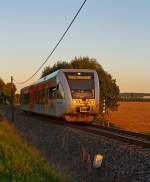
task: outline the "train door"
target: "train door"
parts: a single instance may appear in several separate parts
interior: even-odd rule
[[[65,101],[65,95],[64,90],[60,82],[57,86],[57,92],[56,107],[56,116],[58,117],[63,116],[66,108]]]
[[[49,88],[49,92],[48,103],[49,108],[48,109],[48,114],[54,116],[56,116],[56,87],[51,87],[53,88]]]
[[[34,91],[32,87],[29,89],[29,111],[32,112],[34,111]]]
[[[46,86],[44,92],[45,92],[44,96],[45,95],[44,108],[44,112],[47,116],[48,114],[48,86]]]

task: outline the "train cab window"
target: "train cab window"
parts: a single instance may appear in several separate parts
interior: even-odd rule
[[[59,85],[57,87],[57,99],[64,99],[64,90],[61,84],[59,82]]]

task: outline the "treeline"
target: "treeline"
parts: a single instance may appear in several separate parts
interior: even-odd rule
[[[133,92],[130,92],[126,93],[120,93],[119,96],[121,98],[144,98],[142,97],[146,98],[149,97],[150,99],[150,93],[137,93]]]
[[[13,84],[12,86],[10,82],[6,83],[1,79],[3,78],[0,78],[0,104],[9,104],[11,100],[11,88],[13,93],[14,98],[14,102],[18,102],[19,98],[19,94],[15,94],[16,90],[16,86]]]
[[[150,102],[150,98],[119,98],[119,101],[122,102]]]

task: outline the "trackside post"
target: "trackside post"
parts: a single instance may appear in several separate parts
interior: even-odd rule
[[[14,94],[13,81],[13,76],[11,76],[11,119],[14,123]]]

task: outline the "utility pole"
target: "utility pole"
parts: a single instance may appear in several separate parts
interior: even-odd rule
[[[11,76],[11,119],[14,123],[14,94],[13,81],[13,76]]]

